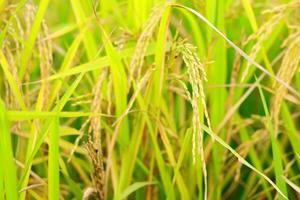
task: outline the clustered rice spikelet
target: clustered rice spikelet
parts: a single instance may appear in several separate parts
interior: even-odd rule
[[[166,3],[165,3],[154,8],[149,17],[144,28],[142,29],[144,30],[139,37],[139,38],[136,45],[135,51],[132,57],[131,62],[129,67],[130,73],[133,77],[135,74],[138,78],[141,76],[141,72],[146,52],[150,39],[151,39],[154,32],[155,28],[159,21],[162,16],[163,12],[168,4]]]
[[[297,0],[290,3],[279,6],[276,7],[265,11],[264,13],[267,14],[271,14],[272,16],[267,22],[260,26],[260,27],[257,32],[256,32],[249,36],[247,40],[246,39],[245,44],[247,44],[251,41],[256,41],[249,54],[250,57],[254,59],[256,58],[258,54],[263,48],[263,46],[266,41],[271,35],[273,31],[276,27],[282,20],[288,12],[290,12],[292,8],[297,8],[300,6],[300,2]],[[244,81],[246,76],[248,75],[249,67],[250,69],[251,64],[248,62],[244,71],[242,75],[242,76],[241,80]]]
[[[182,58],[187,68],[188,78],[189,82],[192,87],[192,94],[191,96],[187,90],[187,95],[192,105],[193,111],[193,145],[192,149],[193,157],[193,162],[196,163],[196,156],[200,154],[201,160],[204,179],[205,191],[205,200],[207,197],[207,174],[205,160],[203,144],[203,131],[201,126],[199,109],[199,100],[201,102],[204,112],[208,126],[211,130],[211,126],[205,99],[205,95],[204,90],[203,81],[207,81],[207,78],[204,66],[201,62],[197,54],[197,48],[191,44],[183,40],[179,40],[175,45],[175,52],[176,52],[182,55]]]
[[[297,31],[297,32],[293,34],[284,42],[284,46],[288,46],[285,53],[280,67],[277,73],[277,77],[282,80],[288,84],[290,84],[299,66],[300,60],[299,51],[300,53],[300,31]],[[279,119],[279,115],[282,103],[284,98],[288,92],[286,88],[281,84],[279,84],[276,82],[273,87],[276,90],[275,95],[273,98],[272,107],[272,112],[271,114],[274,121],[275,133],[278,133]]]

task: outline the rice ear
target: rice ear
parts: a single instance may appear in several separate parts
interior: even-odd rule
[[[203,130],[201,126],[200,120],[199,105],[199,100],[201,102],[209,129],[211,130],[211,125],[205,100],[205,95],[204,90],[203,81],[207,81],[207,76],[205,71],[204,66],[201,62],[197,54],[197,48],[191,44],[183,40],[179,40],[175,47],[175,51],[182,55],[183,60],[187,68],[188,75],[188,79],[192,87],[192,94],[191,96],[187,90],[188,98],[192,104],[193,112],[193,134],[192,139],[193,145],[192,149],[193,157],[193,163],[197,162],[196,161],[196,157],[199,156],[201,157],[202,168],[204,179],[205,192],[204,196],[207,200],[207,174],[205,158],[203,144]]]
[[[256,57],[263,47],[264,42],[269,38],[276,26],[280,23],[287,13],[293,9],[297,8],[300,6],[300,2],[296,0],[287,4],[281,5],[268,10],[264,11],[264,13],[273,14],[273,16],[265,23],[260,27],[258,31],[249,36],[247,40],[246,39],[245,44],[249,43],[251,41],[256,41],[249,54],[251,58],[255,59]],[[241,81],[244,81],[248,73],[251,63],[247,63],[244,71],[241,78]]]
[[[300,61],[299,53],[300,51],[300,32],[297,32],[287,39],[289,45],[285,53],[283,58],[282,63],[277,73],[277,77],[282,80],[286,82],[288,84],[290,84],[293,78],[299,67]],[[280,84],[276,83],[272,86],[276,92],[274,97],[272,101],[272,111],[271,115],[274,121],[275,134],[276,133],[278,133],[279,119],[279,115],[284,98],[288,93],[287,89]]]
[[[90,139],[87,145],[87,149],[89,154],[90,159],[91,158],[94,170],[93,175],[94,186],[96,191],[97,191],[97,199],[102,200],[105,198],[105,174],[103,160],[102,144],[101,133],[101,116],[90,116],[90,126],[89,131],[92,136],[89,137],[93,139],[92,140]],[[98,80],[93,90],[94,94],[94,97],[91,106],[91,112],[101,113],[101,89],[103,85],[103,81],[104,81],[107,74],[106,71],[102,71],[99,76]]]
[[[41,30],[42,30],[40,34],[38,36],[38,42],[37,44],[39,52],[40,62],[41,80],[43,80],[42,82],[41,89],[43,94],[39,94],[41,95],[43,99],[43,103],[42,107],[46,106],[48,102],[48,98],[50,90],[50,85],[48,80],[47,82],[47,80],[50,75],[50,70],[52,66],[53,61],[52,52],[52,43],[51,39],[45,39],[47,40],[43,39],[49,37],[49,33],[48,28],[45,21],[43,19]]]
[[[135,50],[133,55],[131,61],[129,68],[130,73],[133,77],[136,75],[138,79],[140,78],[144,59],[149,42],[154,32],[155,28],[159,22],[160,19],[168,3],[165,3],[154,8],[149,17],[137,42]]]
[[[273,16],[273,17],[260,27],[258,31],[250,36],[245,43],[248,43],[255,40],[256,42],[252,48],[249,54],[250,57],[254,59],[255,59],[263,47],[264,42],[269,38],[272,33],[274,29],[277,25],[282,19],[284,17],[283,12],[281,12],[277,14]],[[251,63],[248,62],[242,74],[241,81],[243,82],[248,74]]]

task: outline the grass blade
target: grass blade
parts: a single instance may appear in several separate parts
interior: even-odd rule
[[[276,180],[276,182],[278,186],[282,192],[283,193],[282,197],[279,198],[281,199],[285,199],[287,196],[287,190],[285,182],[283,178],[282,177],[284,176],[283,172],[282,159],[282,155],[280,149],[273,126],[271,118],[268,110],[266,101],[262,90],[259,84],[258,86],[259,92],[260,94],[264,109],[264,111],[268,121],[268,130],[271,138],[272,148],[273,157],[274,161],[274,165]]]
[[[18,73],[21,83],[23,79],[25,74],[28,63],[29,60],[34,46],[35,41],[37,37],[45,14],[50,0],[41,0],[39,4],[39,7],[34,20],[33,24],[31,28],[30,34],[28,39],[25,43],[25,47],[22,51],[21,53],[20,64],[19,75]]]
[[[137,182],[133,184],[128,187],[123,191],[118,199],[118,200],[122,200],[127,198],[130,194],[139,189],[146,186],[155,184],[155,182]]]
[[[4,182],[6,199],[12,199],[18,200],[17,182],[16,167],[13,154],[13,151],[11,139],[11,135],[9,131],[9,125],[6,108],[5,107],[4,103],[0,98],[0,128],[1,126],[0,132],[1,136],[0,145],[0,155],[2,159],[2,163],[6,166],[4,168],[3,164],[0,169],[1,171],[0,175],[2,176],[0,182],[1,180],[2,182],[2,177]],[[3,194],[4,193],[0,194],[2,196]]]
[[[210,22],[201,14],[198,12],[188,7],[177,4],[173,4],[174,7],[178,7],[189,11],[194,14],[200,19],[204,22],[210,27],[217,33],[232,47],[243,57],[249,62],[260,70],[267,75],[281,84],[286,88],[292,93],[299,98],[300,98],[300,93],[292,87],[274,75],[259,64],[248,55],[241,49],[230,40],[229,38]]]
[[[7,61],[1,49],[0,51],[0,63],[2,67],[2,69],[7,80],[11,89],[11,90],[18,102],[18,103],[23,110],[26,110],[26,106],[24,101],[23,96],[20,90],[18,85],[13,76],[9,70],[9,66]]]
[[[22,176],[20,180],[19,185],[23,186],[25,181],[26,182],[29,175],[29,172],[31,168],[32,162],[40,147],[42,145],[53,122],[53,117],[48,119],[47,119],[41,128],[41,130],[37,139],[30,154],[27,159],[27,160]],[[53,112],[57,113],[61,111],[69,99],[80,82],[84,75],[84,73],[81,73],[75,80],[65,93],[63,97],[59,100],[57,104],[53,110]]]
[[[104,29],[101,26],[101,30],[103,35],[103,40],[105,48],[106,53],[107,53],[110,65],[111,73],[112,73],[113,85],[116,107],[116,113],[117,117],[119,117],[123,114],[127,107],[127,79],[125,71],[124,66],[121,61],[121,57],[117,51],[115,49],[110,41],[110,40]],[[129,139],[129,133],[130,129],[129,128],[128,117],[125,117],[122,121],[122,123],[120,129],[121,133],[119,135],[119,139],[121,144],[128,145]]]
[[[58,200],[59,198],[59,189],[60,185],[59,180],[60,179],[59,164],[60,155],[59,152],[59,117],[55,115],[54,120],[52,125],[52,129],[53,130],[49,131],[49,151],[48,172],[48,195],[49,199]]]
[[[230,146],[223,140],[208,128],[207,126],[203,125],[202,125],[204,130],[214,139],[225,148],[229,150],[238,160],[240,162],[258,174],[262,177],[268,182],[272,185],[272,186],[284,199],[288,200],[288,198],[280,188],[269,178],[263,173],[261,172],[253,166],[247,161]]]

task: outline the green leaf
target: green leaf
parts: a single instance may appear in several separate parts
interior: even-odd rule
[[[20,62],[19,77],[21,82],[22,82],[25,74],[28,63],[29,60],[32,52],[33,46],[34,48],[35,41],[39,33],[40,28],[45,14],[50,0],[41,0],[33,23],[31,28],[29,36],[25,43],[25,48],[22,50],[21,55]]]
[[[55,115],[53,122],[51,131],[49,131],[49,151],[48,172],[48,195],[49,199],[54,200],[59,200],[60,183],[59,180],[60,173],[59,172],[59,161],[60,157],[59,148],[59,117]]]
[[[1,135],[0,144],[0,154],[2,165],[0,168],[1,171],[0,174],[3,177],[5,189],[5,193],[6,199],[16,200],[18,199],[17,182],[16,167],[14,159],[12,146],[11,139],[11,135],[9,131],[9,125],[6,108],[5,107],[4,103],[0,98],[0,137]],[[1,177],[0,181],[2,181]],[[0,191],[2,190],[1,188]]]
[[[277,140],[274,128],[273,127],[272,120],[268,110],[267,103],[260,85],[258,85],[258,87],[261,98],[263,105],[264,111],[268,121],[268,128],[271,140],[272,145],[272,149],[274,165],[276,179],[276,183],[278,187],[282,192],[281,196],[278,198],[282,199],[286,199],[287,197],[287,189],[286,184],[283,178],[284,176],[282,162],[282,157],[283,159],[280,149],[280,147]]]
[[[21,108],[24,110],[26,110],[26,107],[25,102],[23,96],[15,79],[9,70],[9,66],[7,61],[1,49],[0,50],[0,63],[2,67],[3,72],[4,72],[5,77],[7,80],[12,92]]]
[[[122,200],[125,199],[131,194],[137,190],[143,187],[150,185],[157,184],[154,182],[137,182],[133,184],[128,187],[123,191],[118,199],[118,200]]]

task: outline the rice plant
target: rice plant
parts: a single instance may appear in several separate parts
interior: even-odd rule
[[[0,200],[51,199],[115,200],[128,199],[184,199],[214,200],[229,199],[300,199],[300,0],[168,0],[72,0],[68,1],[50,0],[0,0]]]

